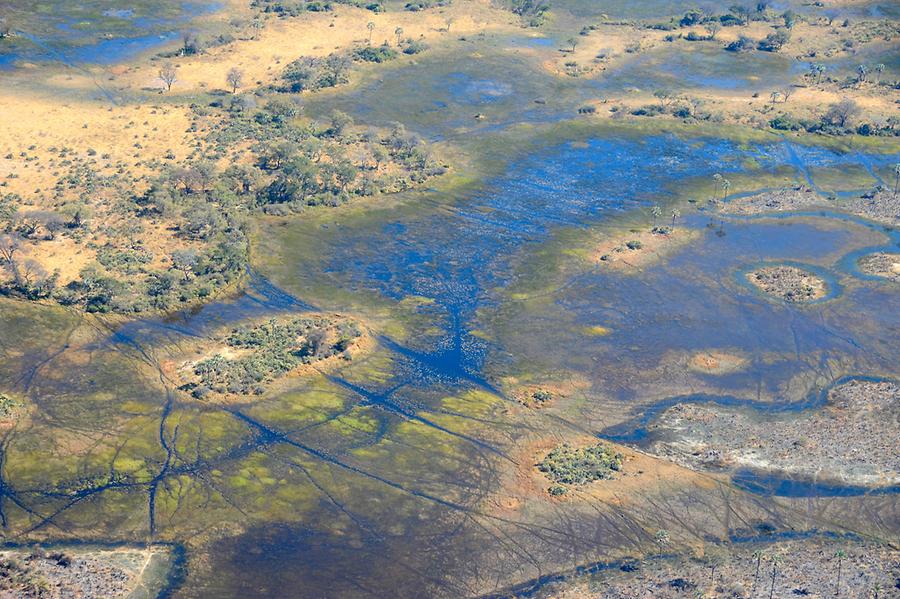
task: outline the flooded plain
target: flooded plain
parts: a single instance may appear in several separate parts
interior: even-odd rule
[[[532,41],[503,39],[496,53],[475,60],[431,58],[378,74],[347,93],[306,102],[307,115],[340,107],[362,123],[400,122],[433,142],[455,142],[470,161],[428,190],[398,194],[373,205],[262,221],[245,289],[192,311],[134,320],[78,315],[62,308],[0,299],[0,380],[28,403],[28,417],[1,436],[0,519],[10,540],[170,543],[184,548],[166,597],[320,596],[463,596],[528,594],[562,571],[644,555],[662,528],[685,546],[747,542],[825,532],[878,540],[898,538],[897,486],[841,485],[741,467],[711,473],[655,463],[633,474],[627,495],[582,496],[558,501],[534,494],[508,474],[537,460],[531,448],[548,439],[599,438],[646,450],[652,424],[668,407],[688,403],[744,409],[771,417],[820,409],[829,390],[853,377],[898,381],[900,295],[895,282],[864,275],[856,265],[859,256],[900,247],[898,230],[831,209],[744,216],[720,214],[709,201],[718,198],[717,173],[734,182],[731,198],[784,186],[809,185],[820,199],[860,193],[889,179],[900,154],[802,144],[776,135],[715,134],[705,127],[571,123],[573,108],[604,90],[621,90],[656,73],[658,86],[674,79],[686,87],[745,88],[761,68],[779,82],[797,75],[797,62],[769,56],[735,70],[732,55],[637,59],[602,81],[558,81],[545,75],[521,76],[531,59],[515,54]],[[265,317],[315,311],[353,314],[377,334],[377,349],[332,371],[294,378],[247,403],[197,402],[177,388],[172,366],[199,339]],[[691,232],[691,241],[641,268],[613,271],[592,256],[598,233],[626,232],[658,224]],[[800,265],[825,279],[830,293],[819,302],[796,306],[764,296],[746,282],[745,271],[763,264]],[[574,390],[549,410],[531,410],[514,399],[522,384]],[[687,367],[696,354],[734,355],[736,367],[721,372]],[[109,49],[91,44],[66,53],[69,58]],[[601,10],[614,16],[631,5],[609,2]]]

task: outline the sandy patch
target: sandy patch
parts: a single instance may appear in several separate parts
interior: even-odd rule
[[[860,269],[865,273],[869,275],[881,277],[896,282],[900,282],[900,254],[879,252],[861,258],[858,263]]]
[[[741,370],[746,367],[748,360],[744,357],[728,353],[713,351],[705,351],[694,354],[688,361],[688,369],[706,374],[725,374]]]
[[[682,228],[659,227],[655,230],[644,230],[637,232],[624,231],[614,233],[596,244],[592,258],[603,267],[617,271],[630,272],[638,271],[659,261],[663,258],[672,254],[700,236],[698,231]],[[657,231],[669,231],[664,234]]]
[[[603,442],[622,455],[625,460],[621,469],[611,480],[599,480],[582,486],[572,487],[565,495],[551,496],[547,489],[554,484],[536,466],[549,451],[564,441],[575,447],[597,444],[598,438],[583,435],[573,438],[539,437],[524,441],[511,455],[517,466],[506,473],[501,489],[487,500],[492,510],[510,515],[523,509],[528,504],[536,502],[561,503],[585,503],[598,502],[620,505],[633,504],[642,493],[675,484],[698,485],[711,489],[716,483],[714,478],[694,472],[667,460],[658,458],[618,444]]]

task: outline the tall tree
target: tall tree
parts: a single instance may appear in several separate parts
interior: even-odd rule
[[[177,74],[176,67],[171,63],[167,61],[160,69],[158,75],[160,79],[164,84],[166,88],[166,91],[170,91],[177,78]]]
[[[235,94],[238,88],[241,87],[243,80],[243,72],[236,67],[232,67],[226,74],[226,80],[228,84],[232,90],[232,94]]]

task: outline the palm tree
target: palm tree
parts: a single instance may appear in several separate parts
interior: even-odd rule
[[[857,79],[858,85],[866,81],[869,73],[869,69],[866,65],[862,64],[857,67],[857,72],[858,74]]]
[[[672,210],[672,225],[674,229],[676,219],[681,216],[680,212],[677,208]]]
[[[898,187],[900,187],[900,163],[897,163],[894,168],[895,181],[894,188],[894,195],[896,195],[898,191]]]
[[[724,178],[722,178],[721,184],[723,192],[723,202],[727,197],[727,195],[731,185],[730,181]]]
[[[885,69],[885,65],[881,63],[874,65],[874,70],[876,73],[876,83],[880,83],[880,80],[881,76]]]
[[[820,63],[817,63],[814,65],[816,73],[816,82],[817,84],[821,82],[822,75],[826,70],[826,66]]]
[[[661,554],[663,550],[670,542],[670,537],[668,531],[661,529],[655,533],[654,537],[654,541],[659,548]]]
[[[397,46],[399,46],[401,42],[401,37],[404,32],[402,28],[401,27],[397,27],[394,32],[396,36],[397,42]]]
[[[756,567],[755,571],[753,588],[755,589],[758,582],[759,575],[761,563],[761,561],[764,556],[763,550],[757,550],[753,552],[752,557],[756,559]]]
[[[723,176],[718,173],[716,173],[712,175],[712,177],[715,182],[720,185],[722,180],[723,180]],[[717,193],[718,192],[714,191],[713,198],[713,202],[715,202],[716,201]]]
[[[778,571],[777,566],[781,558],[781,556],[776,553],[770,556],[771,564],[772,562],[771,581],[769,599],[772,599],[774,594],[774,588],[777,575]]]
[[[710,578],[711,582],[715,582],[715,570],[724,565],[727,561],[727,556],[722,549],[714,546],[704,555],[704,561],[710,569]]]
[[[838,562],[837,574],[836,589],[836,597],[840,597],[841,588],[842,562],[847,556],[846,551],[840,549],[835,552],[834,557]]]
[[[368,45],[371,45],[372,37],[374,31],[376,27],[375,23],[371,21],[367,23],[367,29],[369,33],[368,41]]]
[[[656,203],[651,209],[651,214],[653,217],[653,224],[655,225],[658,218],[661,216],[662,212],[660,206]],[[900,169],[900,165],[898,165],[898,169]]]

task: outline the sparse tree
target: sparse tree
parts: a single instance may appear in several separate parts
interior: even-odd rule
[[[654,542],[657,546],[659,548],[659,552],[662,553],[667,546],[669,545],[671,540],[668,531],[663,529],[659,529],[654,535]]]
[[[195,267],[199,261],[198,253],[192,249],[178,250],[173,252],[171,258],[173,268],[181,272],[184,281],[188,281],[193,273]]]
[[[860,85],[868,80],[869,67],[864,64],[860,64],[857,68],[857,84]]]
[[[759,576],[761,563],[765,553],[761,550],[757,550],[753,552],[752,557],[756,560],[754,580],[753,587],[755,589],[758,583]]]
[[[375,162],[375,170],[379,169],[382,163],[384,163],[388,159],[388,155],[386,150],[380,145],[375,145],[372,149],[372,157]]]
[[[567,40],[567,45],[568,43],[571,47],[571,52],[575,52],[579,40],[573,36]]]
[[[861,109],[855,101],[849,98],[845,98],[839,102],[831,105],[823,118],[828,123],[843,128],[847,126],[854,118],[860,114]]]
[[[711,582],[715,582],[715,573],[718,568],[724,565],[727,561],[728,556],[723,550],[717,547],[711,547],[704,551],[703,560],[710,569],[710,578]]]
[[[402,36],[404,32],[404,31],[401,27],[397,27],[394,32],[396,36],[396,45],[400,47],[401,41]]]
[[[253,39],[255,40],[259,38],[259,32],[264,28],[265,24],[261,18],[257,17],[252,21],[251,26],[253,30]]]
[[[874,70],[876,74],[876,83],[880,84],[880,80],[882,75],[885,70],[885,66],[883,63],[879,63],[874,66]]]
[[[809,76],[815,79],[816,84],[820,84],[822,76],[826,69],[825,65],[818,63],[814,63],[810,65]]]
[[[781,559],[781,555],[775,553],[770,556],[770,560],[772,565],[771,575],[771,581],[769,599],[773,599],[776,580],[778,573],[778,565]]]
[[[672,225],[674,229],[675,223],[677,218],[681,216],[680,212],[677,208],[672,210]]]
[[[733,5],[729,10],[738,20],[741,25],[745,25],[748,23],[750,16],[750,11],[747,7],[740,5]]]
[[[841,591],[842,563],[847,556],[846,551],[840,549],[835,552],[834,557],[837,561],[838,566],[837,567],[836,592],[836,597],[840,597]]]
[[[446,24],[445,31],[449,33],[451,29],[451,27],[454,22],[454,18],[452,17],[447,17],[445,20],[445,26]]]
[[[660,89],[653,92],[654,97],[660,100],[663,106],[667,107],[673,103],[677,99],[677,95],[670,90],[666,89]]]
[[[199,53],[200,49],[199,39],[198,39],[197,35],[192,32],[184,32],[182,36],[182,47],[181,52],[182,56],[192,55]]]
[[[894,169],[894,173],[895,179],[893,192],[895,196],[898,192],[898,188],[900,188],[900,163],[896,163]]]
[[[376,27],[375,23],[371,21],[367,23],[368,36],[368,40],[367,41],[368,45],[371,45],[372,39],[373,34]]]
[[[167,61],[160,69],[158,74],[160,79],[166,87],[166,91],[170,91],[177,78],[177,74],[176,67],[171,63]]]
[[[781,94],[783,98],[783,103],[787,103],[789,99],[796,89],[792,86],[788,86],[781,90]]]
[[[708,34],[710,40],[715,40],[716,36],[721,29],[721,25],[719,21],[709,21],[705,26],[705,28]]]
[[[243,78],[243,72],[236,67],[232,67],[227,73],[226,80],[228,84],[232,90],[232,94],[236,94],[237,89],[242,86]]]
[[[0,265],[10,272],[16,284],[19,285],[21,281],[21,275],[17,255],[21,249],[21,240],[19,236],[15,234],[0,234]]]
[[[785,25],[788,29],[792,29],[798,19],[798,14],[791,10],[787,10],[789,11],[784,12],[782,16]]]
[[[770,97],[773,105],[777,103],[778,99],[782,94],[783,93],[777,90],[771,92]]]

